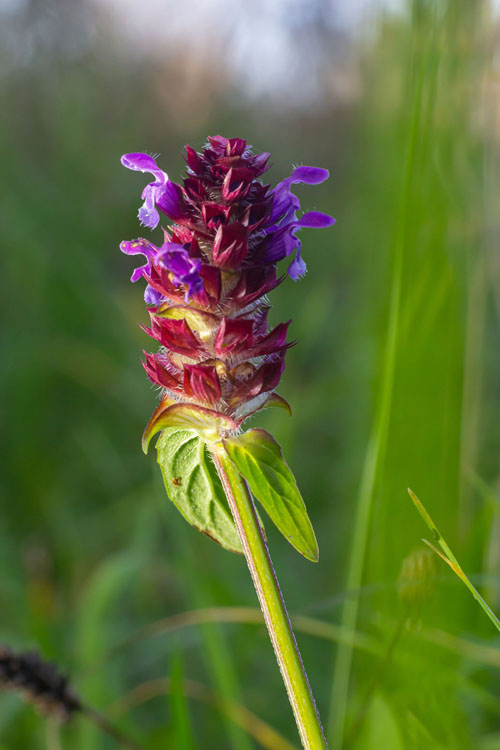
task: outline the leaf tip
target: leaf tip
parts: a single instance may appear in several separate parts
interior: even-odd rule
[[[292,412],[292,408],[288,401],[283,397],[274,392],[267,402],[264,408],[271,407],[278,407],[284,409],[288,414],[291,418],[293,416]]]
[[[319,551],[317,550],[314,551],[310,550],[299,549],[296,545],[293,544],[294,548],[307,560],[314,563],[318,563],[319,559]]]
[[[425,509],[422,503],[418,497],[413,491],[411,488],[407,488],[408,494],[414,505],[421,514],[421,516],[423,512],[426,513]]]
[[[297,549],[304,558],[311,562],[317,563],[319,560],[319,547],[316,539],[314,537],[314,543],[311,539],[309,545],[297,546],[294,542],[291,537],[288,537],[288,541]]]
[[[141,444],[142,450],[145,455],[147,455],[149,446],[150,438],[150,434],[149,434],[147,429],[146,429],[143,434],[141,440]]]
[[[156,408],[144,430],[141,441],[141,446],[145,455],[147,455],[151,439],[158,430],[155,426],[157,422],[163,413],[168,410],[169,407],[175,403],[169,396],[164,396],[157,408]]]

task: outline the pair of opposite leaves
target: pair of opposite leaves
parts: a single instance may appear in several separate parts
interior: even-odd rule
[[[222,485],[205,443],[196,430],[174,427],[163,429],[157,443],[158,459],[168,496],[188,522],[228,550],[242,553],[242,547],[227,502]],[[279,530],[298,551],[308,559],[318,561],[318,547],[313,529],[295,479],[283,456],[280,446],[269,433],[260,429],[253,429],[241,435],[223,441],[227,454],[240,473],[246,480],[254,497],[258,500]]]

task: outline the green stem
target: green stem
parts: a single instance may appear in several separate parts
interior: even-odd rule
[[[327,745],[311,690],[281,593],[278,582],[256,512],[253,500],[245,481],[227,455],[223,447],[219,445],[213,455],[242,544],[244,552],[275,653],[294,714],[302,743],[305,750],[325,750]]]
[[[126,735],[109,721],[106,716],[87,705],[82,705],[80,710],[83,715],[90,720],[106,734],[117,742],[120,746],[129,750],[143,750],[142,746]]]

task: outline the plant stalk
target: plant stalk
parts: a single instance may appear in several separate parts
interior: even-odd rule
[[[129,750],[143,750],[143,747],[137,743],[131,738],[126,735],[109,721],[107,717],[91,707],[87,705],[82,705],[80,710],[83,715],[90,720],[102,731],[117,742],[120,746]]]
[[[275,572],[257,515],[254,503],[247,484],[229,458],[222,445],[218,444],[214,451],[213,456],[242,544],[246,560],[248,565],[294,715],[303,747],[307,750],[327,750],[327,745],[316,706],[293,632]]]

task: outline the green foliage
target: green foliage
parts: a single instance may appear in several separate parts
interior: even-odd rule
[[[297,550],[309,560],[317,561],[319,554],[317,543],[313,528],[294,476],[284,459],[281,448],[270,434],[260,429],[253,429],[237,437],[225,440],[224,445],[230,458],[247,481],[253,494],[260,502],[279,530]]]
[[[168,495],[185,519],[193,526],[226,549],[235,552],[241,552],[241,544],[229,510],[221,484],[203,441],[195,430],[181,430],[174,428],[164,429],[157,443],[158,460]]]

